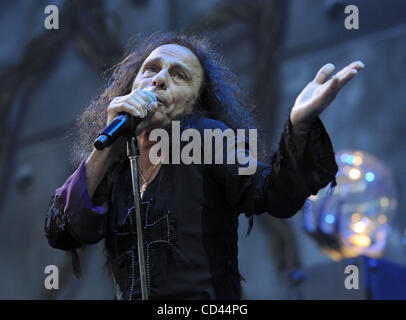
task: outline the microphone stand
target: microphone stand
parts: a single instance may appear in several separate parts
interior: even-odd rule
[[[140,120],[135,120],[133,116],[128,118],[126,115],[119,115],[111,124],[100,133],[99,137],[95,140],[94,145],[96,149],[101,150],[111,145],[120,133],[124,132],[127,140],[127,156],[130,161],[134,202],[134,207],[136,218],[136,224],[137,242],[140,277],[142,300],[148,300],[148,296],[146,278],[146,268],[144,252],[143,231],[140,204],[140,193],[138,171],[139,148],[135,132],[136,127]],[[144,93],[148,95],[148,99],[149,103],[158,101],[155,94],[147,90],[143,90]],[[127,120],[130,129],[126,131],[125,123]],[[111,137],[115,134],[115,138]]]
[[[139,267],[141,287],[142,300],[148,300],[148,296],[146,278],[146,272],[144,251],[143,232],[140,204],[140,190],[139,185],[138,166],[139,148],[137,140],[135,134],[135,130],[131,130],[127,137],[127,156],[130,161],[132,180],[133,191],[134,197],[134,207],[136,218],[136,223],[137,243],[138,251]]]

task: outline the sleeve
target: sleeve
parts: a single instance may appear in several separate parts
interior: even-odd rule
[[[273,154],[270,177],[264,186],[269,185],[266,192],[267,204],[267,211],[272,215],[283,218],[288,218],[294,215],[304,204],[307,198],[311,195],[315,195],[322,188],[331,182],[334,187],[336,184],[335,177],[338,169],[332,144],[325,128],[320,119],[318,117],[314,122],[305,141],[306,145],[302,154],[299,154],[298,150],[293,140],[292,131],[292,125],[289,119],[285,124],[281,137],[278,150]],[[261,177],[266,181],[265,177]]]
[[[46,213],[45,226],[45,233],[49,243],[52,247],[64,250],[70,250],[78,248],[86,244],[94,244],[101,240],[105,235],[106,222],[109,205],[108,180],[108,175],[105,176],[97,188],[91,200],[86,187],[85,160],[83,160],[80,165],[61,187],[57,189],[53,198],[51,204]]]
[[[249,160],[257,165],[254,174],[244,175],[240,174],[242,165],[237,161],[233,164],[226,160],[221,164],[213,164],[208,166],[216,181],[223,186],[227,202],[234,210],[236,214],[244,213],[248,216],[267,212],[273,216],[281,218],[288,218],[293,216],[303,205],[308,197],[331,182],[335,185],[335,175],[338,169],[335,159],[333,148],[329,137],[320,119],[318,117],[309,131],[304,152],[300,155],[293,141],[292,134],[292,125],[288,119],[285,125],[280,140],[278,149],[271,158],[271,164],[267,165],[256,160],[256,155],[251,152],[252,146],[256,141],[245,141],[245,147],[243,151],[238,146],[234,146],[235,158],[239,152],[245,154]],[[222,122],[210,119],[199,126],[210,127],[217,127],[224,131],[228,128]],[[230,145],[223,141],[223,159],[228,159]]]

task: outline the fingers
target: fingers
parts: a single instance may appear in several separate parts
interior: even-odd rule
[[[329,81],[328,87],[325,90],[324,95],[324,99],[325,99],[327,103],[329,103],[334,99],[338,92],[340,88],[339,84],[339,78],[335,76],[333,76]]]
[[[139,117],[143,118],[146,114],[146,111],[142,104],[133,98],[129,97],[124,98],[126,99],[118,99],[112,102],[108,108],[108,112],[113,113],[114,113],[114,117],[115,116],[122,112],[126,112],[133,116]]]
[[[326,82],[329,77],[335,69],[335,67],[333,64],[329,63],[328,63],[321,68],[316,75],[314,81],[320,84],[322,84]]]
[[[145,101],[137,97],[132,97],[130,96],[129,98],[125,100],[125,101],[135,108],[140,112],[141,116],[142,117],[146,116],[148,109],[147,109]]]
[[[350,78],[358,72],[354,72],[354,70],[357,71],[365,67],[365,65],[360,61],[355,61],[350,64],[338,72],[337,72],[335,76],[337,76],[339,81],[339,85],[343,86],[346,82],[347,83]],[[324,84],[328,79],[333,72],[335,68],[334,64],[329,63],[325,65],[318,71],[318,72],[314,80],[316,82],[320,84]],[[343,82],[342,85],[341,82]]]
[[[319,109],[318,112],[320,112],[334,99],[337,94],[339,90],[338,82],[339,84],[338,77],[334,76],[318,90],[317,94],[315,97],[314,105],[318,106],[317,109]]]
[[[335,96],[342,87],[357,74],[359,70],[366,66],[360,61],[355,61],[344,68],[338,72],[320,88],[321,94],[323,96]],[[322,71],[323,67],[320,71]]]
[[[338,87],[341,88],[354,76],[359,72],[355,69],[352,69],[348,71],[340,78],[338,78]]]
[[[364,68],[366,66],[360,61],[356,61],[347,66],[338,72],[334,77],[337,78],[337,90],[341,89],[344,85],[356,75],[360,69]]]
[[[108,116],[107,122],[108,124],[120,113],[124,112],[136,117],[143,118],[147,115],[148,111],[148,97],[144,96],[147,95],[140,90],[136,90],[125,96],[120,96],[113,99],[110,104],[107,110]],[[156,110],[157,104],[155,102],[151,104]]]
[[[143,90],[136,90],[131,93],[130,92],[130,97],[133,98],[144,107],[146,111],[154,112],[157,108],[158,106],[157,102],[150,102],[151,100],[151,96]]]
[[[350,69],[340,76],[337,74],[333,76],[330,80],[323,85],[320,89],[317,100],[319,105],[324,108],[333,100],[334,100],[338,93],[341,88],[354,76],[359,72],[354,69]]]
[[[113,114],[114,118],[115,117],[120,113],[124,112],[129,114],[133,116],[140,117],[142,118],[142,114],[141,111],[140,111],[128,103],[124,102],[122,102],[118,105],[114,105],[108,108],[109,112]]]
[[[360,61],[357,61],[353,62],[341,70],[336,74],[339,78],[340,79],[341,79],[346,76],[346,74],[352,70],[356,70],[356,71],[361,69],[365,67],[365,65]]]

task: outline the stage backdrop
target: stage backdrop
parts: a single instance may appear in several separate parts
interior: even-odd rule
[[[336,149],[361,149],[375,155],[392,170],[399,193],[398,213],[389,236],[385,259],[406,266],[406,249],[403,241],[406,223],[405,209],[406,176],[404,138],[406,134],[406,78],[406,3],[400,0],[340,1],[267,0],[227,1],[216,0],[194,1],[181,0],[53,1],[59,10],[59,30],[46,30],[44,26],[46,1],[15,0],[0,3],[0,126],[2,133],[0,140],[0,299],[112,299],[114,294],[110,277],[104,268],[103,242],[79,251],[83,272],[80,281],[72,276],[69,254],[49,247],[44,234],[44,215],[55,189],[60,186],[74,169],[68,159],[72,139],[65,136],[76,118],[105,84],[101,73],[120,60],[130,42],[136,46],[135,36],[158,31],[191,31],[206,35],[215,42],[225,61],[238,76],[242,90],[249,92],[255,105],[252,111],[262,131],[261,138],[268,154],[275,150],[283,124],[296,97],[324,63],[333,62],[339,69],[354,60],[362,60],[367,66],[341,94],[322,117]],[[243,294],[246,299],[295,299],[287,273],[300,268],[315,270],[331,262],[302,230],[302,213],[289,220],[278,220],[265,215],[255,218],[253,230],[249,236],[245,236],[248,225],[245,216],[240,219],[239,259],[241,272],[244,277]],[[344,4],[353,4],[359,7],[360,23],[358,31],[344,28]],[[44,285],[46,265],[58,265],[60,275],[59,290],[45,290]],[[331,278],[344,279],[344,270],[332,268]]]

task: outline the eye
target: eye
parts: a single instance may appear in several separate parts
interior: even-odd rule
[[[158,68],[154,65],[150,65],[145,67],[145,72],[155,72],[153,73],[157,72]]]
[[[184,74],[180,72],[179,71],[176,75],[177,78],[181,80],[185,80],[186,78]]]
[[[186,80],[186,79],[185,75],[181,72],[178,72],[175,74],[176,78],[177,78],[181,80]]]

